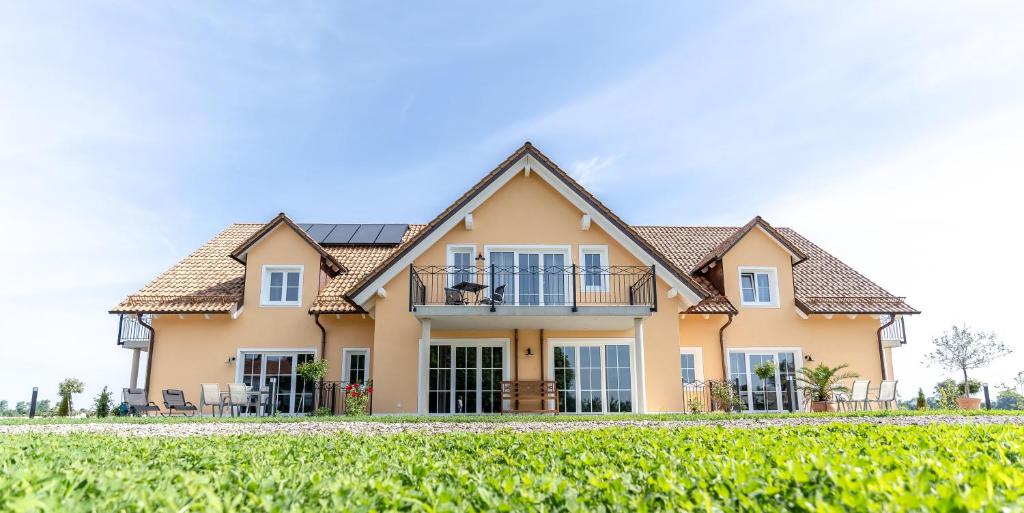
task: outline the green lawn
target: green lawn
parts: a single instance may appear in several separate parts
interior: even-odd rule
[[[565,414],[553,415],[450,415],[446,416],[392,415],[380,415],[361,417],[331,416],[327,417],[288,417],[284,416],[259,418],[253,417],[135,417],[79,418],[42,417],[34,419],[20,418],[0,418],[0,425],[21,424],[119,423],[231,422],[302,422],[306,421],[325,422],[350,421],[371,422],[448,422],[461,423],[484,422],[490,423],[511,422],[602,422],[618,420],[666,420],[677,421],[780,418],[809,417],[852,417],[946,415],[1024,415],[1024,410],[884,410],[880,411],[859,411],[832,413],[774,413],[744,414],[738,413],[688,414],[644,414],[580,415]]]
[[[104,435],[17,435],[0,437],[0,511],[368,511],[379,510],[446,511],[503,510],[573,511],[642,510],[988,511],[1024,509],[1024,427],[931,425],[907,427],[833,424],[828,426],[752,429],[693,427],[678,429],[629,428],[564,432],[371,436],[250,436],[121,438]]]

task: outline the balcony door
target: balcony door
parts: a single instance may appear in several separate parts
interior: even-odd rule
[[[572,302],[569,296],[571,275],[570,269],[569,247],[536,248],[490,247],[487,252],[488,270],[493,264],[493,278],[487,278],[493,282],[492,289],[504,286],[505,304],[536,306],[563,306]]]

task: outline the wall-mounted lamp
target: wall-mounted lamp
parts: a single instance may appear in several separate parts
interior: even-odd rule
[[[237,358],[234,356],[229,356],[224,364],[229,365],[233,363],[236,362]]]
[[[804,360],[808,362],[813,362],[814,360],[812,356],[813,355],[808,354],[806,355],[804,355]]]
[[[525,353],[525,356],[530,357],[534,356],[534,354],[531,347],[528,347]]]

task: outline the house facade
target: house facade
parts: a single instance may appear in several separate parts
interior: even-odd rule
[[[711,405],[694,393],[712,382],[729,381],[740,395],[743,410],[792,411],[804,407],[792,376],[802,365],[843,364],[872,382],[896,378],[890,351],[904,342],[901,317],[919,312],[789,228],[775,228],[759,217],[739,227],[631,226],[621,219],[528,142],[429,223],[404,225],[302,224],[281,214],[267,223],[233,225],[110,311],[121,317],[118,343],[133,351],[132,385],[147,388],[151,400],[160,403],[160,389],[181,389],[195,397],[202,383],[243,383],[275,390],[274,405],[283,413],[309,413],[323,390],[303,381],[294,370],[303,361],[326,358],[329,383],[373,381],[372,413],[490,413],[513,407],[501,395],[513,383],[550,382],[555,398],[520,407],[584,413],[675,412]],[[770,361],[776,376],[762,380],[753,369]]]

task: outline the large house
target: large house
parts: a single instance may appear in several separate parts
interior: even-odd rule
[[[691,393],[708,383],[728,381],[738,392],[743,410],[792,412],[805,406],[792,377],[804,365],[845,365],[874,383],[895,378],[890,351],[903,343],[902,316],[920,313],[792,229],[774,227],[758,216],[740,227],[684,226],[634,226],[626,223],[530,143],[525,144],[427,224],[302,224],[281,214],[264,224],[234,224],[110,311],[121,316],[118,343],[133,351],[132,386],[138,382],[140,352],[149,351],[144,381],[150,400],[160,403],[160,389],[181,389],[194,399],[203,383],[241,383],[274,391],[274,407],[285,414],[309,412],[324,390],[296,375],[296,364],[321,357],[329,362],[328,383],[373,380],[372,413],[430,413],[495,412],[515,407],[501,395],[519,389],[550,393],[533,407],[568,412],[673,412],[694,408]],[[754,370],[769,361],[775,376],[763,379]]]

